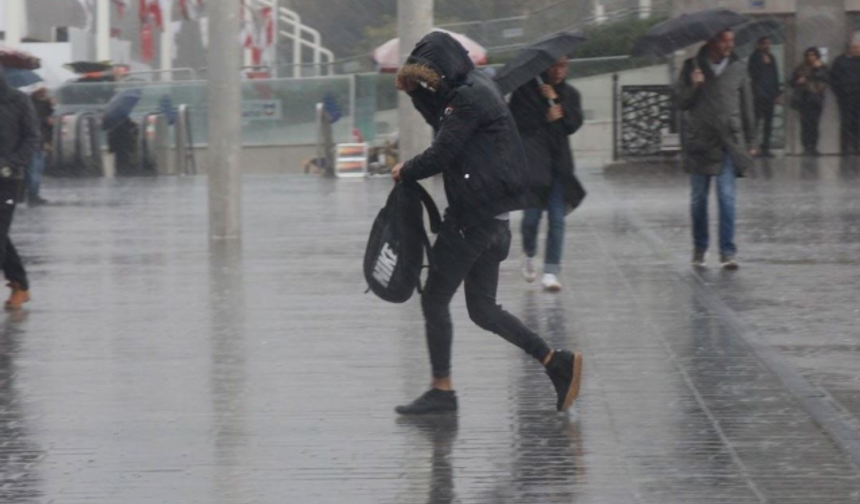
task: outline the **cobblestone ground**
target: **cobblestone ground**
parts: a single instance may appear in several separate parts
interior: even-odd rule
[[[562,293],[552,296],[522,282],[518,274],[519,240],[503,268],[499,300],[556,346],[580,349],[586,354],[583,394],[570,414],[556,414],[550,382],[526,355],[470,324],[461,294],[455,298],[454,376],[461,402],[459,416],[414,420],[396,418],[391,408],[424,391],[429,377],[419,302],[391,306],[366,293],[360,267],[367,231],[391,184],[385,180],[322,180],[311,177],[246,178],[244,245],[210,244],[206,236],[206,179],[144,179],[109,181],[49,181],[45,193],[55,205],[19,211],[12,234],[31,271],[34,299],[25,312],[7,315],[0,329],[0,502],[17,503],[505,503],[860,503],[856,415],[860,411],[857,331],[860,189],[852,170],[824,160],[814,168],[774,163],[770,177],[749,178],[741,188],[739,230],[741,271],[690,273],[685,180],[668,172],[581,170],[591,196],[569,221]]]

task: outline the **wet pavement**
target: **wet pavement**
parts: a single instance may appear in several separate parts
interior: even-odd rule
[[[241,248],[207,241],[206,179],[144,179],[109,181],[49,181],[44,192],[56,205],[20,210],[12,233],[31,270],[34,300],[24,312],[7,315],[0,328],[0,503],[117,503],[765,503],[860,503],[856,421],[860,416],[860,331],[857,326],[860,249],[860,178],[855,167],[832,160],[777,162],[741,184],[738,227],[742,269],[730,275],[713,268],[700,274],[690,272],[685,178],[670,170],[580,170],[591,196],[569,221],[562,294],[545,294],[518,277],[518,238],[511,259],[503,264],[499,300],[556,346],[581,349],[586,355],[583,395],[569,414],[555,414],[552,387],[537,365],[518,350],[469,322],[461,293],[455,299],[454,377],[462,409],[457,417],[397,419],[391,408],[423,392],[429,377],[419,303],[391,306],[366,293],[360,265],[368,229],[390,186],[387,180],[323,180],[312,177],[247,177],[244,187],[245,233]]]

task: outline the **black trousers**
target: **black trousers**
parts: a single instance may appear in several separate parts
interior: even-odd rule
[[[529,329],[517,318],[504,310],[496,301],[500,263],[508,257],[511,241],[509,221],[492,219],[462,232],[451,220],[446,220],[433,247],[433,261],[422,298],[422,306],[425,318],[427,341],[434,378],[443,378],[450,375],[453,331],[450,313],[450,302],[460,285],[464,284],[467,307],[470,317],[479,327],[497,334],[542,362],[549,354],[551,350],[540,337]]]
[[[775,112],[775,100],[764,97],[756,97],[754,101],[755,109],[756,128],[758,129],[760,123],[764,122],[764,127],[761,148],[762,152],[766,153],[770,152],[770,148],[773,129],[773,124]]]
[[[801,134],[804,150],[809,153],[817,150],[819,139],[819,126],[823,110],[823,103],[815,102],[807,102],[802,105],[799,110],[801,117]]]
[[[21,181],[10,181],[0,181],[0,258],[5,276],[8,281],[19,283],[24,290],[30,290],[25,269],[14,245],[9,237],[9,233],[14,213],[22,187]]]
[[[839,106],[841,118],[841,149],[843,154],[860,154],[860,95],[847,95],[839,98]]]

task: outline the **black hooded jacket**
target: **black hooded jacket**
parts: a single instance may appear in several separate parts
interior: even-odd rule
[[[527,163],[515,122],[495,84],[483,73],[475,69],[464,48],[447,33],[431,32],[419,42],[398,75],[403,80],[427,84],[429,89],[419,84],[410,94],[416,107],[434,129],[435,139],[427,150],[406,162],[401,173],[403,180],[420,180],[442,172],[449,205],[446,218],[455,220],[461,228],[469,227],[510,211],[523,209],[526,205],[526,193],[528,185]]]
[[[38,119],[29,97],[21,91],[8,86],[1,66],[0,69],[0,183],[11,180],[19,180],[23,178],[24,172],[29,165],[34,155],[41,147],[41,133]]]

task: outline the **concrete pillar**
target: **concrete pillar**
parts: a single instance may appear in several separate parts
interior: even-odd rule
[[[103,61],[111,60],[110,36],[111,32],[111,0],[97,0],[95,17],[96,21],[96,60]]]
[[[171,70],[173,66],[174,40],[175,40],[173,29],[173,6],[171,2],[168,7],[162,14],[164,26],[164,30],[161,34],[160,47],[160,56],[161,70]],[[169,72],[165,72],[160,75],[161,82],[167,82],[172,80],[172,74]]]
[[[403,63],[421,38],[432,30],[434,17],[434,0],[398,0],[398,33],[401,59]],[[422,116],[415,110],[410,98],[402,91],[399,95],[399,141],[400,161],[406,161],[423,151],[429,144],[432,136],[430,130]]]
[[[240,5],[236,2],[217,1],[208,3],[210,31],[218,36],[210,37],[209,58],[208,110],[209,122],[209,153],[208,157],[209,187],[209,209],[210,237],[214,239],[228,239],[237,240],[241,238],[241,170],[240,159],[242,138],[241,133],[241,47],[239,43],[240,29]]]
[[[18,46],[21,42],[22,34],[21,30],[23,21],[23,0],[5,0],[5,10],[4,14],[5,20],[5,45],[13,47]]]
[[[796,33],[793,58],[795,65],[802,61],[802,54],[810,45],[826,49],[828,66],[831,66],[834,59],[845,52],[849,37],[847,31],[845,0],[817,0],[813,2],[797,2],[797,12],[795,21]],[[840,152],[840,136],[839,131],[840,123],[836,98],[832,93],[828,93],[824,114],[821,121],[821,138],[818,149],[825,154],[836,154]],[[803,150],[799,138],[800,130],[796,127],[789,142],[792,153],[798,153]],[[790,67],[785,70],[789,77],[794,68]]]

